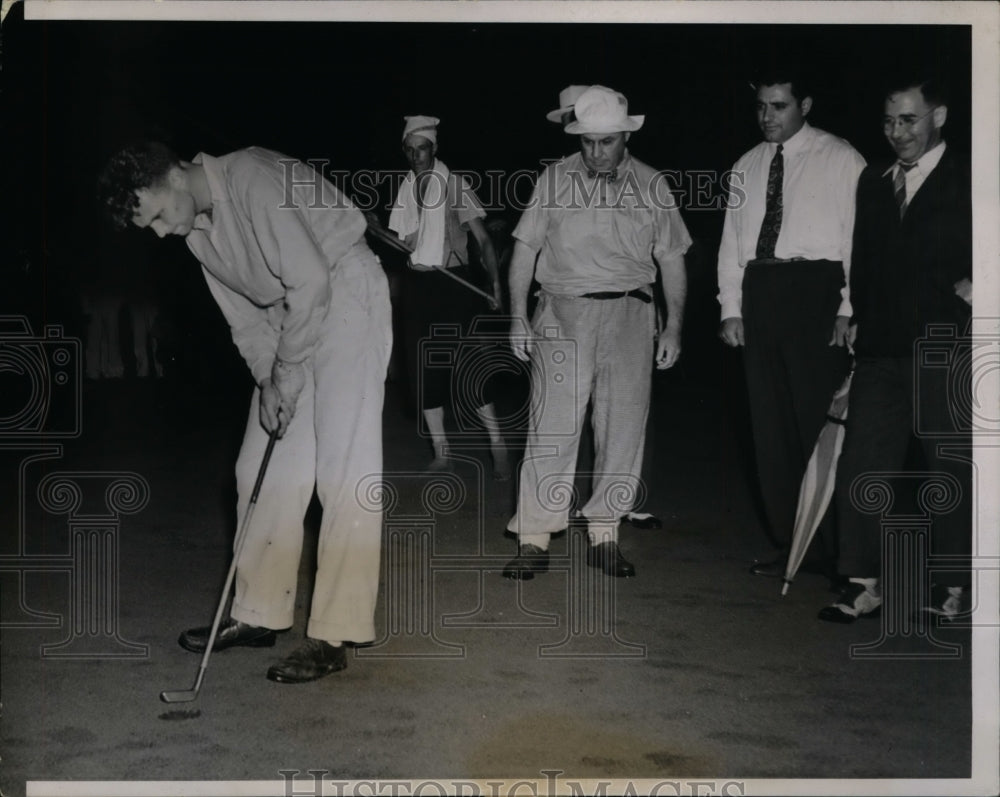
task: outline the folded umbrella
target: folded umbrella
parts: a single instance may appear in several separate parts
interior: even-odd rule
[[[853,368],[834,395],[827,416],[827,421],[821,430],[806,469],[801,486],[791,544],[781,594],[785,595],[801,564],[828,507],[834,490],[836,467],[843,443],[848,406],[849,391],[853,374]]]

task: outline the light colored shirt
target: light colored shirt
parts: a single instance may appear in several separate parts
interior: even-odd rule
[[[849,277],[857,182],[866,161],[847,141],[806,124],[783,144],[782,220],[774,255],[778,259],[830,260],[843,262],[845,283],[838,315],[851,316]],[[765,211],[767,179],[777,143],[762,142],[741,157],[733,167],[733,179],[718,258],[719,299],[722,318],[741,317],[742,283],[745,266],[756,257],[757,241]]]
[[[543,289],[553,294],[578,296],[590,292],[634,290],[656,280],[656,263],[684,254],[692,243],[664,176],[626,152],[614,182],[608,183],[601,177],[591,178],[580,154],[576,153],[548,166],[537,181],[530,201],[513,233],[515,238],[541,254],[537,262],[535,277]]]
[[[311,352],[330,303],[330,269],[353,247],[363,243],[367,220],[335,187],[307,165],[270,150],[253,147],[216,158],[202,153],[193,160],[203,166],[212,198],[212,212],[199,214],[185,241],[202,265],[208,286],[230,325],[234,341],[258,383],[269,375],[275,357],[290,363],[302,362]]]
[[[938,164],[945,151],[946,143],[942,141],[917,160],[914,167],[905,172],[906,198],[907,203],[911,202],[914,196],[929,175]],[[900,168],[898,160],[882,174],[883,178],[891,173],[894,181],[897,172]]]
[[[444,267],[450,268],[469,263],[468,248],[468,235],[469,223],[474,219],[482,219],[487,215],[480,201],[464,176],[451,172],[448,177],[447,188],[447,211],[445,219],[445,237],[442,263]],[[412,267],[416,270],[430,270],[434,267],[413,263]]]

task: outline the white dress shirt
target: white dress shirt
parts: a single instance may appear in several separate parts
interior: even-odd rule
[[[857,182],[866,161],[847,141],[805,123],[799,131],[783,143],[784,176],[782,186],[783,206],[781,226],[775,249],[775,258],[842,261],[846,280],[838,315],[852,316],[848,287]],[[745,266],[756,257],[757,241],[765,211],[767,179],[777,143],[762,142],[741,157],[733,167],[733,179],[718,258],[719,299],[722,318],[741,317],[742,283]]]

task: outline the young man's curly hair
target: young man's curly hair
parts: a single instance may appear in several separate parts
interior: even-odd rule
[[[116,229],[125,229],[131,222],[139,203],[136,191],[158,186],[164,181],[171,167],[180,164],[179,158],[170,148],[159,142],[149,141],[127,146],[112,157],[105,166],[98,180],[98,196],[100,204]]]

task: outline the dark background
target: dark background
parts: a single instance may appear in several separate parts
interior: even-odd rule
[[[544,118],[565,85],[601,83],[626,93],[632,113],[646,114],[646,124],[629,142],[634,155],[659,169],[721,173],[758,140],[749,82],[757,68],[775,59],[798,58],[809,68],[814,87],[811,123],[846,138],[871,162],[889,154],[879,126],[884,83],[903,68],[922,63],[942,71],[954,89],[946,132],[950,145],[969,151],[971,27],[606,24],[520,24],[24,22],[22,8],[14,7],[3,28],[3,296],[0,312],[27,314],[37,332],[41,324],[62,323],[70,333],[82,334],[78,297],[81,286],[97,280],[152,291],[185,333],[201,342],[220,341],[221,357],[235,355],[194,260],[181,240],[161,242],[148,232],[113,233],[101,219],[94,202],[94,183],[102,163],[119,145],[147,135],[168,141],[184,159],[201,150],[216,155],[255,143],[304,159],[326,159],[334,170],[403,169],[399,140],[403,114],[422,113],[440,116],[441,157],[455,170],[538,170],[543,160],[572,152],[576,143]],[[693,207],[689,197],[681,197],[684,217],[697,243],[690,256],[689,334],[706,340],[718,319],[713,268],[723,212]],[[516,206],[492,209],[516,222]],[[392,200],[387,190],[380,197],[383,209]]]

